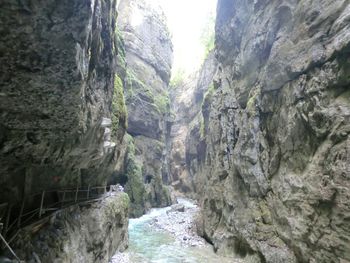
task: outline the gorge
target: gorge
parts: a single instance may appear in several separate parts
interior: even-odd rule
[[[193,199],[199,206],[192,227],[212,247],[216,255],[201,258],[210,262],[223,262],[224,258],[233,262],[349,263],[350,257],[350,0],[217,0],[214,46],[209,49],[200,67],[189,75],[174,76],[174,47],[165,12],[152,0],[1,0],[0,6],[0,230],[3,238],[0,262],[17,262],[16,257],[27,262],[110,262],[114,254],[125,251],[129,245],[128,218],[139,218],[155,207],[164,212],[182,196]],[[162,262],[184,262],[165,257],[162,253]],[[141,239],[142,235],[130,233],[130,238]],[[132,262],[145,262],[143,258]],[[198,259],[187,262],[202,262]]]

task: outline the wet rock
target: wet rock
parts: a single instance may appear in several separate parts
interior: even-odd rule
[[[182,204],[175,204],[171,206],[171,210],[168,212],[184,212],[185,210],[185,206]]]

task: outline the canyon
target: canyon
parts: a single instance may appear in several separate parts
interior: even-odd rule
[[[350,263],[350,2],[346,0],[248,0],[217,0],[215,29],[215,46],[207,54],[200,68],[176,81],[171,83],[174,49],[166,15],[158,6],[147,0],[55,0],[5,0],[0,3],[0,209],[1,233],[19,258],[28,262],[109,262],[115,253],[125,251],[128,246],[128,218],[140,218],[154,208],[165,208],[175,203],[179,194],[197,201],[199,207],[192,228],[212,246],[217,255],[248,263],[311,262]],[[2,255],[7,258],[15,258],[4,242],[1,246]],[[26,217],[32,211],[39,211],[37,220]]]

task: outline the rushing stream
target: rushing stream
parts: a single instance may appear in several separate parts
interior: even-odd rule
[[[209,245],[201,243],[200,245],[192,246],[185,245],[176,238],[176,236],[168,231],[156,227],[152,222],[159,222],[164,220],[174,220],[166,214],[171,208],[166,206],[166,208],[152,209],[148,214],[136,219],[129,219],[129,248],[123,253],[119,253],[112,259],[111,263],[122,262],[145,263],[180,263],[215,262],[221,263],[230,262],[239,262],[232,259],[219,257],[214,253],[213,248]],[[185,212],[179,213],[184,217],[192,217],[186,211],[189,207],[193,211],[195,205],[189,201],[184,199],[179,199],[178,202],[184,205],[186,208]]]

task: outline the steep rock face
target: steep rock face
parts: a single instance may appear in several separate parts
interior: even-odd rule
[[[169,113],[169,103],[168,86],[171,72],[172,56],[172,45],[168,31],[166,27],[164,15],[161,11],[143,1],[129,0],[122,0],[119,5],[118,27],[123,38],[125,50],[126,73],[124,84],[128,114],[128,133],[132,136],[135,149],[133,154],[135,162],[129,162],[139,166],[132,171],[139,170],[145,187],[144,196],[144,204],[139,203],[138,207],[161,206],[165,206],[171,203],[169,190],[163,184],[167,179],[168,175],[167,168],[167,154],[165,140],[167,132],[167,121]],[[143,210],[134,211],[135,215],[141,215]]]
[[[350,1],[262,1],[219,0],[216,29],[216,50],[220,68],[214,82],[215,91],[208,107],[209,111],[206,134],[207,150],[205,165],[200,179],[206,184],[201,200],[203,211],[202,225],[203,235],[222,253],[230,253],[252,258],[258,262],[346,262],[350,260],[350,208],[348,204],[350,189],[350,96],[349,92],[350,78]]]
[[[39,207],[40,201],[30,195],[49,189],[72,188],[104,185],[112,174],[122,166],[125,147],[121,147],[126,127],[126,114],[123,91],[118,84],[119,77],[115,75],[116,69],[117,46],[115,30],[117,12],[115,0],[99,1],[35,1],[16,1],[6,0],[0,2],[0,87],[0,204],[9,203],[4,207],[11,211],[10,223],[16,219],[20,211],[26,212],[33,208]],[[17,245],[11,244],[23,252],[19,251],[20,257],[33,259],[33,250],[43,262],[56,262],[55,259],[65,262],[107,262],[118,247],[124,247],[127,240],[127,201],[124,207],[113,198],[97,204],[103,206],[101,210],[97,205],[75,206],[58,213],[53,219],[35,235],[22,232]],[[57,202],[60,197],[53,191],[46,191],[45,199]],[[21,243],[21,238],[26,241]]]
[[[217,64],[214,56],[214,52],[210,52],[199,71],[178,83],[172,88],[171,93],[172,110],[175,117],[174,123],[171,127],[171,134],[170,138],[171,144],[170,169],[171,181],[175,189],[187,194],[192,195],[198,192],[202,187],[196,176],[202,173],[199,170],[203,167],[202,163],[205,157],[206,145],[204,134],[204,120],[202,112],[202,108],[206,99],[210,96],[213,91],[212,81],[217,69]]]
[[[47,220],[46,224],[42,223],[35,227],[31,228],[26,228],[21,231],[13,243],[13,246],[20,259],[29,262],[102,262],[107,263],[117,251],[122,251],[127,248],[128,236],[128,209],[129,199],[126,193],[113,193],[111,196],[91,204],[83,204],[74,206],[61,211],[53,215]]]
[[[45,189],[94,185],[103,185],[113,171],[119,158],[119,144],[123,137],[125,128],[125,111],[115,117],[112,123],[112,99],[118,100],[120,96],[114,92],[116,45],[115,41],[116,7],[116,0],[102,1],[17,1],[5,0],[0,3],[1,12],[0,77],[1,92],[0,97],[0,190],[1,194],[0,202],[19,202],[24,195]],[[111,129],[119,131],[111,135]],[[116,143],[111,142],[112,136]]]

